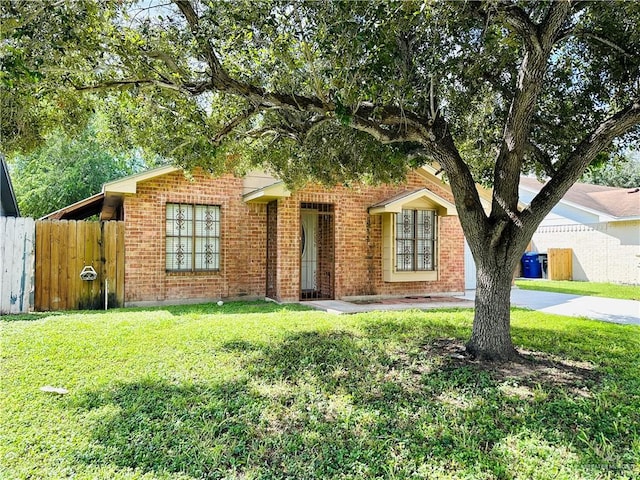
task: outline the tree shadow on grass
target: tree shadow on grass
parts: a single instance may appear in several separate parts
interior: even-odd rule
[[[217,478],[231,471],[245,467],[253,432],[253,425],[258,421],[260,412],[264,406],[259,398],[250,393],[245,382],[239,381],[213,385],[173,385],[163,381],[150,379],[141,382],[117,384],[106,390],[87,392],[74,400],[73,405],[85,412],[91,435],[91,443],[87,449],[77,453],[77,458],[85,463],[138,469],[144,472],[169,473],[181,472],[196,478]]]
[[[216,303],[206,303],[149,307],[138,307],[99,309],[35,312],[15,314],[0,315],[0,322],[34,321],[48,318],[73,315],[106,315],[130,312],[166,312],[174,316],[191,315],[237,315],[279,313],[305,311],[315,311],[311,307],[299,304],[281,304],[265,301],[253,300],[251,301],[241,301],[225,302],[221,307]]]
[[[634,455],[628,443],[637,414],[627,409],[621,411],[622,417],[611,418],[601,404],[599,378],[586,375],[587,368],[534,356],[505,373],[460,358],[457,338],[437,339],[411,334],[413,327],[405,326],[398,335],[385,326],[360,333],[342,331],[293,333],[278,344],[252,345],[240,341],[225,346],[243,356],[242,378],[219,383],[171,384],[161,379],[119,384],[78,396],[73,403],[88,423],[92,442],[77,458],[91,464],[108,464],[155,473],[182,473],[198,479],[243,476],[265,478],[391,478],[432,478],[435,472],[453,472],[455,476],[476,476],[494,478],[572,476],[596,465],[610,465],[612,451],[624,462],[632,462]],[[555,384],[551,377],[523,375],[533,369],[552,368],[568,377],[564,384]],[[573,392],[573,386],[593,390],[588,396]]]
[[[23,321],[32,322],[30,321],[44,320],[48,318],[64,315],[64,312],[28,312],[30,313],[12,314],[0,315],[0,323],[4,322],[8,323],[13,322]]]

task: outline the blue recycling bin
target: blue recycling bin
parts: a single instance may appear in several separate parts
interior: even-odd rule
[[[539,260],[539,254],[536,252],[526,252],[521,259],[523,271],[523,277],[528,278],[541,278],[542,276],[541,264]]]

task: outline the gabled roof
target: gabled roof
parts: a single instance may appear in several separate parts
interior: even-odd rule
[[[105,183],[102,188],[102,192],[46,215],[43,219],[82,219],[93,215],[100,214],[100,220],[109,220],[118,219],[121,215],[121,208],[124,195],[137,193],[138,184],[145,181],[176,172],[184,171],[176,166],[164,166]],[[264,172],[255,171],[247,174],[243,181],[243,199],[248,203],[264,203],[276,198],[289,197],[290,193],[285,187],[283,182]]]
[[[181,170],[180,168],[173,166],[165,166],[149,170],[141,173],[128,176],[120,179],[105,183],[102,188],[103,193],[137,193],[137,184],[144,181]]]
[[[0,212],[4,216],[11,216],[16,217],[20,216],[19,210],[15,195],[9,174],[8,168],[4,156],[0,155]]]
[[[179,168],[171,166],[167,166],[157,168],[137,174],[131,175],[120,179],[105,183],[102,188],[101,192],[55,211],[41,218],[44,219],[54,220],[73,219],[75,220],[87,218],[94,215],[99,215],[101,220],[105,221],[118,219],[122,202],[122,195],[130,193],[136,193],[138,183],[153,178],[180,170]]]
[[[289,197],[292,194],[282,181],[276,181],[276,182],[249,192],[243,195],[243,200],[247,203],[264,203],[281,198]]]
[[[640,218],[640,188],[619,188],[579,183],[575,183],[567,192],[560,202],[612,220],[626,220]],[[535,178],[521,177],[520,182],[521,188],[537,194],[544,185]]]
[[[455,205],[425,188],[411,191],[406,191],[370,206],[369,211],[370,214],[392,213],[399,213],[405,205],[409,204],[418,200],[423,199],[429,202],[436,204],[440,207],[439,215],[457,215],[457,211]]]

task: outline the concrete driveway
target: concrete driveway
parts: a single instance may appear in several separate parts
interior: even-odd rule
[[[512,306],[524,307],[543,312],[576,317],[582,317],[621,324],[640,325],[640,301],[612,299],[599,297],[583,296],[513,288],[511,295]],[[462,298],[471,300],[475,298],[475,291],[469,289]]]

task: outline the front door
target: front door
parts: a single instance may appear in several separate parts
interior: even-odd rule
[[[301,214],[301,246],[302,250],[301,265],[301,287],[303,296],[308,295],[317,290],[317,282],[318,252],[317,243],[318,217],[317,212],[313,211],[303,210]]]
[[[300,299],[334,299],[334,220],[333,205],[310,203],[302,203],[301,208],[301,215],[300,222],[301,226],[300,239],[301,262],[300,267]]]

